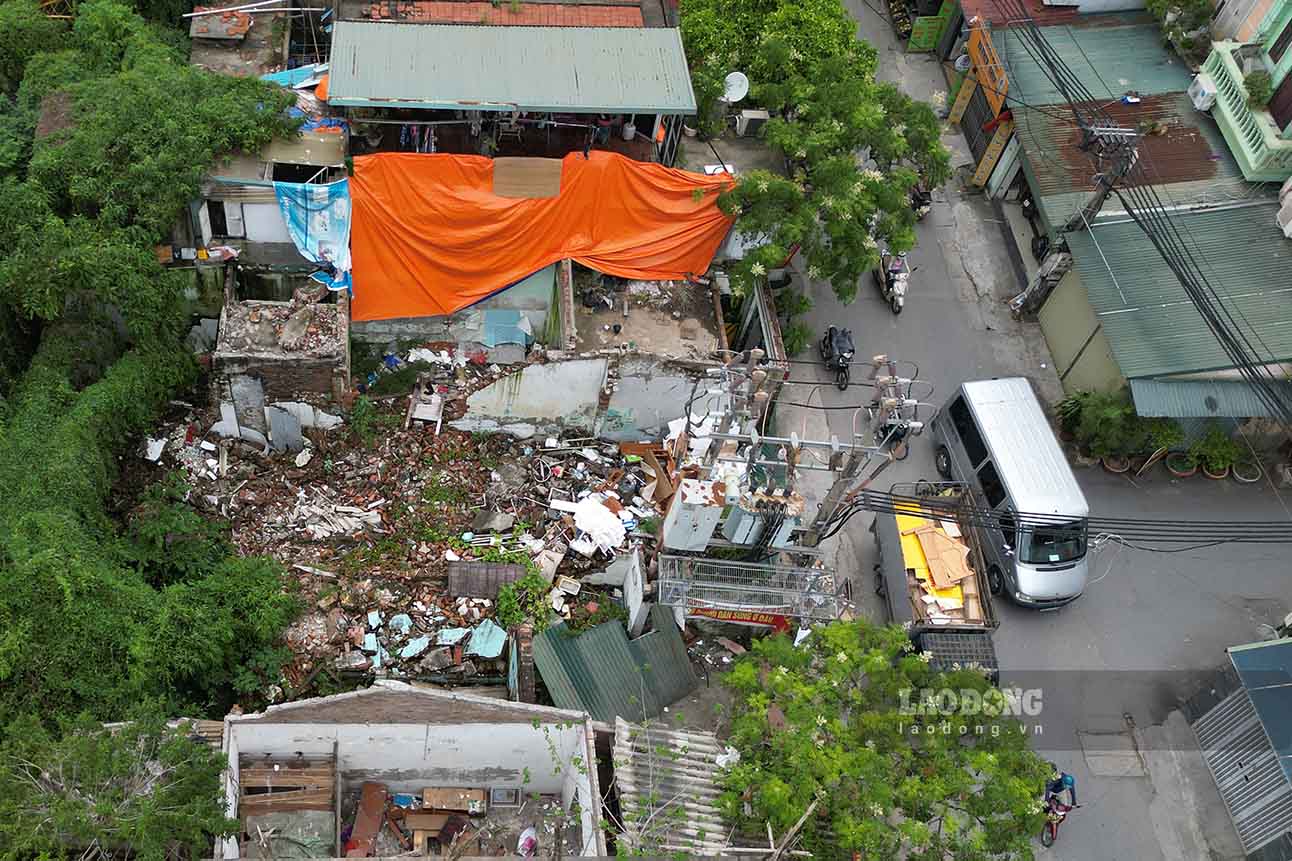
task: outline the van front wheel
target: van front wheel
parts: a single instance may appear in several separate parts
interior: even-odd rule
[[[944,479],[950,480],[951,476],[951,465],[949,451],[946,446],[939,446],[935,453],[935,467],[939,475]]]
[[[998,567],[993,565],[988,568],[987,573],[987,580],[990,593],[994,596],[1000,595],[1004,590],[1004,584],[1002,570]]]

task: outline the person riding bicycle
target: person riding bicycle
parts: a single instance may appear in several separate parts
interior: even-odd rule
[[[1068,797],[1067,807],[1078,807],[1075,786],[1075,778],[1071,775],[1056,768],[1054,777],[1046,783],[1045,800],[1047,806],[1050,799],[1054,798],[1062,802],[1061,796],[1066,790]]]

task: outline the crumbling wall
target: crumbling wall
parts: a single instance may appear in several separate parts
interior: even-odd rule
[[[582,731],[578,726],[565,729],[553,724],[536,729],[530,724],[509,723],[445,725],[411,724],[335,724],[329,723],[273,724],[250,722],[232,725],[241,756],[276,755],[331,755],[335,741],[339,773],[346,782],[380,781],[394,792],[418,792],[427,787],[522,787],[531,792],[554,793],[563,790],[562,775],[552,773],[572,755],[581,753]],[[563,759],[555,764],[547,742],[549,736]],[[527,769],[531,782],[524,783]]]
[[[608,359],[592,358],[527,365],[519,371],[506,375],[468,397],[466,416],[449,423],[456,429],[470,431],[480,430],[503,431],[524,438],[540,433],[557,433],[577,428],[591,431],[595,427],[602,389],[606,379]]]
[[[392,341],[410,340],[484,343],[484,312],[491,310],[518,310],[527,318],[534,334],[542,334],[552,305],[555,266],[549,266],[511,287],[507,288],[472,306],[450,315],[353,322],[351,330],[354,338],[365,343],[386,344]]]
[[[650,356],[626,356],[619,361],[608,404],[601,417],[598,437],[613,441],[627,441],[662,438],[667,435],[667,422],[683,416],[694,385],[698,381],[695,411],[703,411],[708,389],[717,385],[717,377],[705,378],[705,365],[664,360]]]

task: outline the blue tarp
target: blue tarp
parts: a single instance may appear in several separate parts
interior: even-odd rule
[[[328,71],[328,64],[322,63],[302,66],[260,76],[262,80],[290,88],[296,86],[319,76]]]
[[[351,289],[350,237],[351,205],[347,178],[331,184],[274,182],[275,195],[291,238],[302,256],[318,265],[323,270],[310,276],[333,290]]]

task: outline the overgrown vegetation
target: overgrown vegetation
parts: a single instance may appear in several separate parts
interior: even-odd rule
[[[944,673],[932,669],[926,655],[914,654],[907,634],[898,626],[877,627],[865,622],[838,622],[816,628],[798,648],[785,634],[754,641],[749,653],[739,657],[726,682],[736,693],[730,743],[740,750],[740,762],[725,774],[722,802],[731,819],[758,830],[766,821],[776,835],[784,835],[812,808],[802,825],[803,847],[818,858],[1032,858],[1032,843],[1044,820],[1039,802],[1050,767],[1028,748],[1027,728],[1003,709],[1004,698],[976,668]],[[984,706],[980,714],[912,714],[902,703],[919,704],[919,691],[945,689]]]
[[[209,835],[236,831],[237,823],[227,819],[220,799],[224,756],[201,740],[189,737],[182,728],[170,729],[154,715],[110,731],[86,717],[64,723],[57,734],[33,718],[16,725],[0,748],[0,844],[6,857],[59,858],[80,854],[85,858],[114,858],[125,845],[139,858],[205,857],[209,851]]]
[[[752,170],[718,200],[723,210],[738,216],[741,231],[764,241],[733,270],[733,284],[741,291],[797,250],[805,258],[810,278],[828,281],[843,302],[854,299],[859,278],[878,264],[881,244],[903,252],[914,245],[914,216],[907,196],[921,175],[932,186],[950,177],[949,154],[940,142],[941,124],[932,108],[875,79],[876,52],[856,37],[856,23],[839,0],[688,0],[682,5],[681,27],[697,96],[702,130],[713,136],[724,129],[723,78],[732,71],[744,71],[752,81],[751,101],[768,109],[772,118],[765,127],[765,139],[784,157],[788,175]],[[871,161],[863,164],[856,154],[865,153]]]
[[[517,625],[527,622],[534,624],[536,633],[546,629],[548,620],[551,615],[551,609],[547,601],[547,596],[551,590],[551,584],[538,573],[532,571],[514,583],[505,584],[499,588],[496,605],[496,617],[500,626],[509,630]]]
[[[187,487],[173,479],[151,490],[123,521],[108,508],[123,450],[152,426],[170,398],[195,381],[197,367],[179,339],[186,326],[182,278],[161,269],[154,252],[220,155],[259,148],[295,125],[284,112],[292,97],[257,80],[225,78],[189,66],[179,50],[185,40],[154,22],[175,20],[190,4],[163,0],[140,5],[154,23],[114,0],[81,2],[73,23],[46,18],[31,0],[0,3],[0,310],[6,371],[21,371],[0,413],[0,716],[0,850],[14,856],[157,857],[205,853],[211,835],[229,832],[219,804],[221,756],[159,729],[156,714],[222,717],[235,702],[260,705],[257,692],[278,680],[284,653],[276,643],[297,609],[279,566],[270,560],[235,556],[224,524],[208,522],[186,505]],[[141,723],[112,735],[90,731],[99,722],[141,716]],[[11,353],[14,333],[39,344],[31,361]]]
[[[1210,47],[1210,22],[1215,10],[1215,4],[1210,0],[1147,0],[1146,9],[1160,22],[1165,39],[1175,47],[1183,59],[1192,65],[1201,63]]]
[[[1055,407],[1061,428],[1074,437],[1083,450],[1095,457],[1119,457],[1152,453],[1162,448],[1173,449],[1183,442],[1183,436],[1177,423],[1170,419],[1141,417],[1137,413],[1128,391],[1122,390],[1117,392],[1080,392],[1065,398]]]

